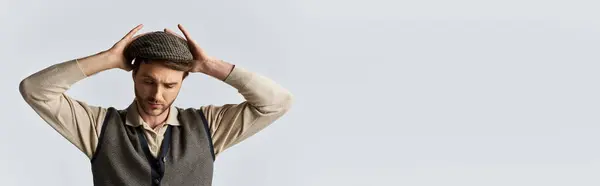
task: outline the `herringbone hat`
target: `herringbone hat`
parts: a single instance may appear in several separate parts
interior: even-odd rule
[[[181,63],[190,63],[193,61],[193,57],[188,47],[187,41],[172,34],[166,32],[160,31],[156,31],[154,32],[148,33],[138,38],[131,42],[124,52],[125,58],[129,62],[136,58],[142,58],[152,60],[164,60]]]

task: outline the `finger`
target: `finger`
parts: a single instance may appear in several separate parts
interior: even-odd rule
[[[138,25],[134,28],[127,34],[123,37],[123,39],[132,38],[132,36],[140,30],[143,26],[143,24],[140,24]]]
[[[124,64],[123,70],[127,71],[131,71],[133,69],[133,65],[132,61],[134,60],[130,61],[126,61],[125,65],[124,63],[123,66]]]
[[[193,40],[190,35],[188,31],[180,24],[178,24],[178,28],[181,30],[185,37],[188,41],[193,41]]]
[[[167,28],[165,28],[164,31],[168,33],[172,34],[182,39],[187,40],[181,36],[173,31]]]
[[[125,68],[124,69],[125,71],[129,71],[133,70],[133,66],[130,64],[126,64]]]
[[[115,43],[114,47],[124,47],[136,39],[144,35],[149,34],[147,33],[140,34],[132,38],[130,34],[134,34],[142,28],[138,26],[136,31],[136,29],[135,29],[131,31],[124,37],[119,41],[116,43]]]
[[[178,27],[182,32],[188,41],[195,46],[196,46],[200,47],[199,46],[196,41],[192,38],[191,39],[191,34],[180,24],[178,24]]]

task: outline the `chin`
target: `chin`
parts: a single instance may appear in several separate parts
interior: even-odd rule
[[[152,116],[157,116],[161,114],[162,113],[164,112],[160,109],[157,109],[153,110],[155,109],[152,109],[148,110],[145,112]]]
[[[147,104],[143,104],[142,107],[142,108],[145,113],[146,114],[150,116],[158,116],[162,114],[168,110],[168,109],[169,108],[164,105],[162,105],[157,108],[153,108],[151,105]]]

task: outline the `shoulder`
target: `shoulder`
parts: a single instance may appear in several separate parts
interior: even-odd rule
[[[202,110],[198,108],[190,107],[177,107],[177,106],[173,108],[176,108],[178,111],[178,116],[197,116],[202,114]]]
[[[102,123],[103,125],[107,122],[108,122],[112,119],[118,118],[118,120],[122,120],[125,118],[126,118],[127,113],[127,109],[120,109],[113,107],[105,107],[107,108],[102,108],[103,115],[103,119]]]
[[[183,122],[188,121],[194,121],[194,123],[202,122],[203,123],[207,124],[205,115],[202,110],[201,108],[187,107],[186,108],[180,107],[173,107],[176,108],[178,111],[178,119]]]

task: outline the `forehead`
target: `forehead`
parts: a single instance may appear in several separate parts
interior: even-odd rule
[[[175,70],[167,67],[163,65],[159,62],[153,62],[151,63],[144,63],[140,64],[138,71],[136,75],[137,76],[143,78],[150,78],[155,80],[162,81],[176,82],[181,81],[184,74],[184,72],[182,71]]]

